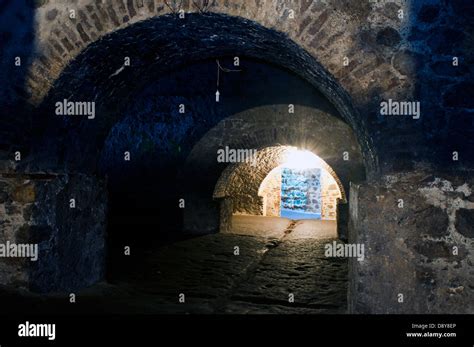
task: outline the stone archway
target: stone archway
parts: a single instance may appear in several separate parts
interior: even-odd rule
[[[363,34],[369,25],[367,18],[371,16],[371,24],[381,30],[379,41],[386,38],[382,35],[386,31],[387,41],[401,40],[394,31],[404,26],[394,15],[401,9],[407,12],[409,3],[393,3],[393,14],[380,4],[329,1],[320,3],[306,0],[284,1],[258,1],[220,0],[208,1],[172,0],[100,1],[86,0],[78,3],[59,5],[46,3],[37,9],[38,51],[32,62],[29,80],[31,102],[38,104],[47,93],[66,66],[80,55],[87,47],[111,33],[134,25],[140,22],[165,15],[170,15],[179,20],[179,14],[185,14],[184,18],[193,13],[204,15],[223,14],[242,18],[279,32],[285,33],[289,38],[309,53],[340,81],[343,87],[358,98],[368,97],[376,86],[369,83],[370,75],[378,75],[387,70],[387,63],[380,60],[379,54],[375,50],[360,52],[356,33]],[[340,63],[346,56],[359,63],[349,65],[349,69]],[[393,91],[407,82],[400,81],[385,88]],[[396,72],[390,71],[392,77],[396,77]],[[360,78],[367,74],[361,83]]]
[[[229,221],[234,207],[228,196],[226,189],[231,181],[236,179],[243,182],[244,178],[234,173],[241,171],[250,174],[255,171],[256,180],[246,180],[246,183],[253,182],[253,199],[257,201],[259,184],[281,159],[285,146],[304,148],[318,154],[324,162],[329,172],[334,174],[342,192],[349,192],[350,182],[362,182],[365,178],[365,168],[356,137],[349,126],[334,116],[315,107],[296,106],[297,111],[294,115],[288,116],[288,105],[274,105],[245,111],[223,120],[205,134],[193,148],[187,159],[186,170],[182,173],[182,177],[195,177],[190,183],[183,179],[183,194],[191,208],[185,211],[184,220],[185,228],[191,232],[197,232],[202,229],[211,230],[228,230],[230,226]],[[224,142],[227,147],[238,149],[258,149],[257,157],[262,156],[262,165],[255,167],[248,163],[242,164],[219,164],[216,160],[216,154]],[[339,227],[342,238],[347,238],[347,209],[343,208],[337,221],[342,221]],[[215,217],[208,220],[210,224],[204,226],[198,223],[200,214],[208,215],[213,209]],[[345,160],[344,152],[349,153],[350,160]],[[205,175],[200,171],[199,167],[206,167]],[[216,201],[212,202],[212,197],[218,200],[220,207],[216,206]],[[275,150],[263,150],[271,147]],[[344,201],[348,198],[344,195]]]
[[[284,165],[287,160],[290,153],[296,150],[296,147],[286,146],[279,146],[265,147],[257,151],[253,162],[248,162],[229,165],[222,173],[217,182],[214,189],[213,198],[219,200],[220,204],[220,218],[219,231],[226,232],[232,230],[232,215],[236,213],[254,215],[266,215],[264,209],[264,198],[261,191],[263,183],[274,170]],[[339,178],[332,168],[325,162],[319,158],[318,167],[322,168],[331,178],[337,187],[336,189],[339,193],[337,202],[332,203],[343,204],[347,203],[346,194],[343,186]],[[345,237],[345,230],[342,229],[341,236]]]
[[[343,150],[332,144],[327,148],[332,148],[328,153],[324,153],[326,146],[318,139],[308,133],[303,134],[302,141],[306,141],[305,137],[311,138],[316,149],[332,168],[347,151],[351,156],[350,165],[341,162],[337,170],[348,192],[350,181],[357,181],[378,174],[377,158],[362,117],[354,107],[347,93],[315,58],[283,34],[245,19],[216,13],[186,14],[186,19],[181,20],[174,15],[167,15],[145,20],[109,33],[102,38],[90,43],[63,71],[41,104],[41,116],[37,120],[38,127],[44,128],[46,135],[42,134],[40,140],[42,144],[36,147],[33,157],[41,158],[41,165],[36,165],[34,159],[28,163],[27,171],[40,169],[55,172],[97,173],[104,143],[113,126],[122,120],[123,111],[149,83],[170,71],[195,61],[213,57],[238,56],[242,58],[257,59],[283,67],[295,73],[320,91],[335,114],[348,124],[345,131],[354,131],[355,140]],[[64,99],[77,100],[95,100],[97,106],[95,119],[51,117],[55,101]],[[267,139],[266,145],[273,145],[278,137],[285,142],[291,136],[284,129],[280,135],[268,128],[260,130],[267,134],[249,135]],[[208,232],[217,228],[215,213],[202,212],[211,220],[210,225],[200,225],[196,228]],[[130,70],[123,64],[124,57],[131,58],[133,62]],[[295,118],[302,117],[305,112],[296,104]],[[209,211],[214,210],[212,203],[202,204],[196,203],[196,210],[205,205]],[[223,115],[216,114],[209,127],[218,122]],[[104,58],[110,63],[105,66],[95,62]],[[89,88],[90,83],[94,84],[95,88]],[[175,28],[177,22],[180,30]],[[137,42],[136,37],[143,38]]]
[[[177,32],[174,27],[179,19],[171,15],[156,17],[113,32],[101,39],[89,44],[64,70],[52,86],[46,99],[42,100],[41,112],[43,116],[35,119],[37,126],[49,130],[53,128],[61,133],[48,134],[49,138],[63,138],[67,143],[57,143],[48,147],[48,151],[53,147],[66,148],[66,152],[61,154],[64,161],[60,166],[67,167],[69,171],[86,170],[95,171],[101,146],[107,133],[118,120],[117,116],[122,108],[147,84],[166,72],[197,60],[221,56],[236,55],[258,59],[289,69],[310,83],[324,95],[356,133],[365,159],[368,177],[374,175],[378,172],[377,156],[374,149],[363,118],[359,115],[346,91],[317,60],[302,47],[277,31],[263,27],[257,23],[240,18],[219,14],[188,14]],[[65,99],[74,100],[94,100],[98,106],[96,110],[97,118],[92,120],[72,119],[51,116],[54,112],[54,104]],[[131,70],[123,66],[125,57],[129,57],[133,62]],[[109,62],[106,66],[96,63],[103,59]],[[95,88],[89,88],[90,83],[94,83]],[[142,41],[137,41],[135,37],[142,37]],[[109,100],[113,94],[114,102]],[[193,35],[185,35],[186,31]]]

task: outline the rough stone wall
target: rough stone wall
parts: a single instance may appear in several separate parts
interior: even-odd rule
[[[321,218],[324,220],[337,220],[337,209],[338,199],[341,199],[342,197],[341,193],[334,178],[326,171],[322,169],[321,186]]]
[[[220,202],[220,206],[219,231],[222,232],[228,232],[232,231],[232,218],[233,212],[232,199],[230,198],[223,198]]]
[[[337,203],[336,208],[337,209],[336,214],[337,218],[336,223],[337,221],[337,230],[338,238],[345,241],[348,241],[349,227],[349,204],[350,203],[339,200]]]
[[[353,186],[350,193],[351,205],[349,242],[365,244],[365,260],[360,262],[351,258],[349,299],[351,312],[363,313],[474,313],[474,241],[473,222],[474,218],[473,181],[472,177],[464,178],[447,174],[439,176],[424,172],[415,174],[409,173],[387,176],[377,184]]]
[[[262,183],[269,173],[274,169],[280,165],[288,148],[275,146],[276,147],[267,147],[258,151],[255,157],[255,163],[241,163],[236,165],[230,176],[227,183],[225,195],[231,197],[235,214],[239,214],[262,215],[264,208],[264,197],[259,191]]]
[[[20,175],[2,174],[0,178],[0,243],[38,244],[38,261],[32,261],[26,258],[0,258],[0,284],[18,289],[25,289],[38,292],[68,291],[89,286],[103,279],[105,274],[105,232],[106,194],[104,182],[84,175],[48,175],[40,174]],[[75,199],[75,208],[70,208],[71,198]]]
[[[281,171],[278,167],[277,169],[272,170],[262,183],[261,192],[259,192],[259,195],[263,196],[263,216],[280,216],[280,210],[281,206],[280,202],[281,198],[281,186],[282,182]]]
[[[294,212],[301,212],[312,213],[320,216],[321,210],[321,168],[303,169],[285,168],[284,166],[282,177],[282,210],[289,213]]]

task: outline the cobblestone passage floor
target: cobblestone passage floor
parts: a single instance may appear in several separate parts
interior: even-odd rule
[[[336,239],[331,232],[332,225],[319,221],[320,225],[315,221],[278,221],[276,229],[266,233],[261,229],[273,225],[263,218],[260,227],[250,227],[248,217],[235,226],[239,233],[217,234],[194,238],[165,247],[150,255],[149,263],[153,265],[148,272],[137,274],[136,289],[156,298],[163,312],[192,313],[344,313],[346,309],[347,281],[347,261],[343,259],[324,257],[324,245]],[[185,294],[185,303],[179,303],[179,294]]]
[[[322,233],[322,237],[311,237],[307,230],[315,230],[303,221],[289,221],[281,223],[279,231],[266,234],[262,232],[252,235],[247,231],[247,235],[233,234],[216,234],[198,237],[175,243],[149,252],[142,267],[138,266],[111,283],[101,283],[77,294],[77,304],[69,305],[67,297],[53,296],[47,301],[49,309],[68,312],[127,313],[228,313],[232,314],[265,313],[291,314],[302,313],[346,313],[347,275],[347,261],[339,258],[325,258],[323,246],[336,238],[327,238],[327,233]],[[31,309],[42,309],[42,302],[30,298],[22,301]],[[179,302],[180,294],[184,294],[184,303]]]

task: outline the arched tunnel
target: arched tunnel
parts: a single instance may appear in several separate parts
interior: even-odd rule
[[[152,2],[138,7],[110,7],[105,12],[97,2],[97,15],[89,6],[74,33],[78,40],[68,56],[53,45],[40,46],[45,55],[31,66],[34,71],[26,95],[30,105],[20,113],[28,118],[28,144],[21,160],[8,159],[2,167],[2,188],[17,208],[3,208],[12,238],[38,243],[41,256],[35,264],[13,263],[0,267],[0,284],[47,296],[46,303],[35,303],[35,310],[71,312],[67,304],[50,294],[80,293],[84,304],[71,311],[91,312],[99,307],[103,312],[205,313],[363,313],[450,312],[453,306],[472,313],[472,305],[461,304],[474,295],[468,276],[472,254],[472,208],[468,159],[457,167],[440,164],[450,150],[432,145],[441,137],[430,120],[420,126],[415,116],[408,123],[373,112],[384,98],[420,97],[416,73],[405,73],[413,63],[411,57],[399,64],[398,34],[381,28],[373,38],[367,31],[330,45],[349,31],[322,23],[318,30],[302,21],[298,30],[280,20],[270,25],[248,9],[223,11],[170,12]],[[351,56],[359,49],[371,55],[361,68],[333,62],[342,54]],[[466,288],[462,298],[437,295],[428,277],[444,288]],[[354,13],[343,12],[357,23],[367,14],[364,5],[354,5]],[[68,47],[68,31],[52,31],[62,45]],[[405,307],[396,302],[400,292],[406,295]],[[23,293],[25,309],[35,298]],[[318,5],[309,4],[312,13],[322,13]],[[452,246],[460,250],[459,260],[451,254]],[[128,11],[128,17],[114,18],[119,11]],[[455,261],[467,266],[456,273]],[[108,24],[95,21],[104,14]],[[442,267],[451,269],[445,278]],[[402,34],[410,29],[397,28]]]
[[[212,283],[226,278],[226,267],[233,263],[233,249],[254,253],[244,264],[256,267],[262,260],[258,252],[265,252],[294,232],[295,242],[315,245],[297,246],[321,253],[323,239],[347,239],[348,208],[339,207],[346,204],[350,183],[365,181],[366,173],[375,170],[376,159],[365,130],[346,94],[320,65],[299,47],[278,33],[239,18],[213,14],[189,14],[177,30],[175,16],[165,16],[147,20],[117,31],[92,44],[68,65],[39,107],[41,116],[35,119],[34,127],[42,130],[33,141],[33,160],[27,163],[29,170],[85,175],[103,180],[107,194],[106,216],[106,267],[99,270],[110,283],[129,282],[140,272],[142,285],[155,285],[157,292],[168,285],[179,287],[173,276],[156,279],[146,269],[163,268],[162,247],[170,247],[167,254],[169,266],[160,271],[176,271],[183,266],[178,247],[189,247],[189,254],[196,262],[209,261],[214,255],[198,248],[209,247],[217,240],[231,250],[223,268],[209,262],[214,269],[187,270],[182,274],[190,291],[202,292],[202,288],[188,284],[201,277]],[[258,189],[272,170],[283,167],[290,151],[299,149],[313,153],[319,160],[313,168],[306,169],[306,188],[300,188],[303,198],[287,197],[319,211],[309,215],[310,221],[283,217],[283,212],[267,217]],[[325,290],[330,294],[311,293],[317,286],[309,285],[306,292],[309,307],[302,310],[344,311],[346,306],[347,269],[337,260],[336,274],[329,267],[318,275],[335,277],[337,290]],[[59,100],[65,101],[95,100],[95,117],[50,116]],[[301,268],[301,277],[308,276],[307,271],[299,265],[297,258],[280,268],[283,286],[293,267]],[[219,158],[219,151],[240,151],[254,154],[253,162],[238,157],[229,159],[229,153]],[[323,175],[328,185],[336,186],[333,200],[323,203]],[[230,288],[217,286],[217,296],[226,296],[231,289],[247,284],[237,277]],[[283,207],[284,184],[275,187],[274,205]],[[255,300],[280,303],[286,300],[271,293]],[[39,290],[61,290],[63,285],[50,283]],[[281,288],[277,279],[268,284],[291,294],[291,288]],[[333,212],[323,217],[321,209],[329,205]],[[288,211],[304,211],[292,205]],[[251,237],[250,245],[240,244]],[[285,176],[282,171],[278,176],[281,181]],[[219,233],[219,237],[202,236]],[[293,193],[296,187],[287,187]]]

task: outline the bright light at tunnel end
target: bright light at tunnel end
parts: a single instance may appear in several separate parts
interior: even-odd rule
[[[282,166],[286,168],[301,170],[315,168],[319,167],[319,157],[310,151],[294,148],[289,151],[284,162]]]

